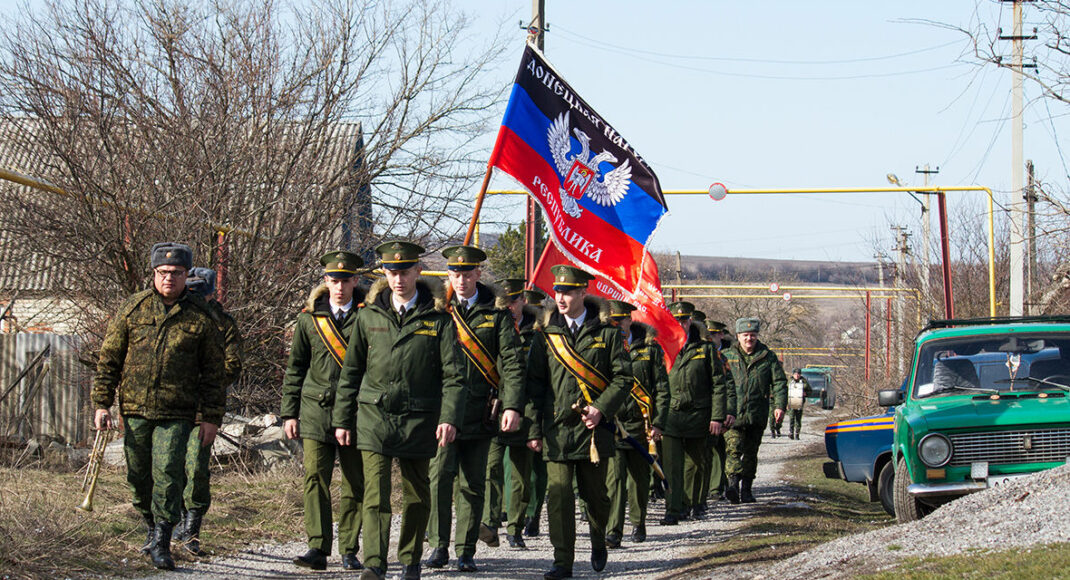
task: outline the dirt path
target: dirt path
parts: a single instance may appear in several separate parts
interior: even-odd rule
[[[578,521],[574,578],[604,578],[651,579],[669,576],[711,578],[711,571],[679,574],[682,569],[693,563],[698,550],[731,537],[761,507],[795,502],[799,499],[788,485],[779,478],[782,467],[801,447],[821,441],[828,413],[808,406],[802,440],[770,439],[767,434],[761,445],[758,475],[754,487],[759,504],[733,506],[725,502],[715,503],[709,515],[698,521],[686,521],[674,527],[657,526],[664,512],[664,501],[653,502],[648,511],[648,540],[638,545],[630,541],[631,526],[626,526],[623,548],[610,551],[608,565],[601,574],[595,573],[589,566],[590,545],[585,524]],[[213,578],[354,578],[356,574],[341,570],[338,555],[332,556],[326,572],[305,572],[295,567],[290,560],[307,549],[304,541],[250,547],[233,556],[200,562],[178,561],[179,570],[151,577],[168,579]],[[528,550],[510,549],[503,535],[500,548],[489,548],[480,542],[475,558],[480,571],[474,574],[463,574],[455,570],[456,561],[451,547],[451,561],[449,567],[439,570],[423,569],[423,577],[430,579],[477,577],[500,579],[539,578],[552,562],[552,547],[548,538],[544,510],[541,536],[526,539]],[[392,524],[392,541],[387,578],[400,578],[400,566],[396,560],[396,542],[400,520],[396,515]],[[732,568],[712,571],[712,577],[735,577],[752,574],[757,571]]]

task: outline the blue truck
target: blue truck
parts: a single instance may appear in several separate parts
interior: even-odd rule
[[[842,421],[828,425],[825,430],[826,451],[830,460],[823,465],[824,474],[828,478],[863,483],[868,487],[870,501],[880,501],[885,511],[894,517],[894,479],[895,465],[892,461],[892,449],[894,429],[895,407],[889,407],[883,414]]]

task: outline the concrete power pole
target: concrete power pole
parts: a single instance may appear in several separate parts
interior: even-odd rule
[[[930,262],[932,253],[931,240],[931,228],[930,195],[926,194],[922,203],[922,242],[920,251],[921,277],[922,295],[927,303],[930,296]],[[926,189],[930,184],[929,177],[939,173],[939,167],[933,169],[927,164],[922,168],[916,167],[915,172],[922,175]]]
[[[537,264],[541,243],[541,213],[538,205],[532,196],[526,196],[525,258],[525,276],[530,283],[534,278],[534,270]],[[540,51],[544,51],[544,32],[548,28],[545,24],[545,0],[532,0],[532,19],[530,24],[526,27],[536,46]]]
[[[901,226],[893,226],[892,229],[896,231],[897,268],[893,288],[906,288],[905,278],[907,258],[909,251],[908,240],[909,234]],[[895,328],[893,346],[894,355],[897,361],[898,376],[902,376],[905,372],[904,359],[901,346],[902,342],[899,338],[902,333],[898,331],[903,327],[904,315],[904,298],[901,293],[897,293],[895,300],[896,306]]]

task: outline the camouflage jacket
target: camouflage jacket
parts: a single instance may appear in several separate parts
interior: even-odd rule
[[[218,327],[223,339],[225,370],[224,385],[229,387],[239,379],[243,368],[242,363],[244,356],[242,348],[242,339],[237,322],[230,314],[226,312],[218,301],[212,299],[208,304],[216,316]]]
[[[150,419],[194,419],[199,409],[204,421],[218,425],[222,422],[225,406],[225,359],[218,319],[202,299],[186,291],[169,310],[152,288],[133,295],[125,301],[110,323],[102,344],[91,397],[96,408],[108,409],[118,397],[120,414],[141,416]]]
[[[736,383],[737,403],[736,426],[741,428],[747,426],[764,426],[768,419],[770,408],[785,409],[787,401],[787,382],[781,362],[775,353],[759,341],[750,355],[745,354],[737,343],[723,352]]]

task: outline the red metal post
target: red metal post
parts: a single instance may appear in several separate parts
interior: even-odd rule
[[[945,314],[946,318],[950,319],[954,318],[954,311],[952,281],[951,275],[949,241],[948,221],[946,201],[946,194],[943,192],[937,192],[938,210],[938,215],[940,223],[941,253],[943,280]]]
[[[867,382],[870,378],[870,342],[871,338],[870,334],[871,318],[871,293],[867,290],[865,294],[866,302],[865,329],[865,342],[864,365],[864,375]]]

